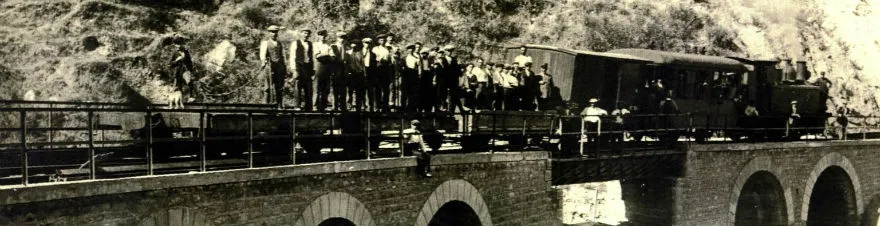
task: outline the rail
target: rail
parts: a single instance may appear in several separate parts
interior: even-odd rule
[[[406,149],[408,136],[419,134],[430,148],[439,153],[468,152],[495,152],[534,149],[549,150],[554,156],[590,158],[622,158],[648,154],[677,154],[679,145],[695,142],[762,142],[771,140],[875,138],[880,129],[880,118],[855,116],[809,117],[798,118],[771,116],[753,117],[683,114],[641,114],[589,117],[551,114],[540,112],[483,112],[459,114],[443,113],[303,112],[268,107],[243,105],[236,109],[217,104],[212,108],[163,109],[159,107],[131,108],[110,104],[80,105],[73,103],[24,103],[0,101],[14,106],[0,107],[0,185],[19,178],[22,185],[38,182],[65,180],[88,180],[130,176],[209,171],[234,168],[248,168],[341,160],[403,157],[412,153]],[[410,130],[410,119],[422,122],[418,130]]]

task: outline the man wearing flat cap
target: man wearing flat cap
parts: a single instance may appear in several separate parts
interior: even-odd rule
[[[267,28],[267,30],[270,34],[270,38],[261,42],[259,51],[260,60],[263,67],[269,66],[271,73],[267,82],[266,98],[267,103],[271,103],[273,90],[274,90],[274,101],[277,108],[281,108],[283,103],[283,89],[288,73],[286,69],[285,59],[283,51],[284,49],[283,44],[277,40],[279,30],[283,29],[283,27],[272,25]]]
[[[425,141],[422,131],[420,127],[421,125],[418,120],[412,120],[410,124],[410,128],[404,130],[403,132],[406,141],[404,153],[411,153],[415,156],[417,161],[416,172],[419,175],[426,177],[431,177],[430,170],[430,155],[427,151],[431,150]]]
[[[347,69],[346,71],[350,77],[348,88],[349,96],[348,96],[351,101],[355,111],[363,111],[366,106],[366,71],[366,64],[369,60],[364,56],[370,51],[366,51],[369,44],[370,39],[364,39],[360,41],[365,45],[363,49],[356,49],[357,46],[353,43],[350,46],[348,57]]]
[[[344,40],[347,35],[343,32],[336,32],[336,41],[331,46],[331,54],[334,59],[334,69],[331,78],[334,108],[337,111],[343,111],[347,110],[346,102],[347,84],[350,78],[345,71],[347,62],[346,52],[349,50],[345,45]]]
[[[325,111],[328,106],[329,99],[331,88],[331,75],[333,72],[335,66],[334,58],[330,46],[326,44],[327,32],[328,31],[322,30],[317,33],[317,41],[314,45],[314,51],[317,68],[315,75],[316,82],[315,83],[316,97],[315,104],[318,111]]]
[[[312,43],[309,39],[311,38],[311,30],[304,29],[300,31],[300,39],[292,43],[290,47],[290,64],[291,70],[296,72],[296,90],[298,105],[306,111],[311,111],[313,102],[312,101],[314,68],[314,47]]]

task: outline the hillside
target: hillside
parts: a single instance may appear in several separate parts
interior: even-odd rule
[[[121,0],[109,1],[85,0],[7,0],[0,3],[0,93],[0,99],[20,99],[27,90],[35,90],[39,100],[118,101],[138,100],[142,96],[157,102],[168,87],[161,81],[169,55],[168,39],[176,34],[186,37],[205,88],[206,101],[247,103],[261,100],[256,53],[256,47],[265,34],[261,31],[269,24],[280,24],[289,28],[282,33],[281,40],[292,40],[292,29],[304,28],[348,31],[355,39],[390,32],[400,35],[399,42],[408,43],[420,41],[429,45],[456,44],[461,54],[494,58],[494,46],[522,43],[533,43],[599,51],[627,47],[655,47],[676,52],[705,47],[710,54],[768,58],[779,57],[807,60],[814,75],[824,72],[833,81],[831,107],[847,105],[864,114],[873,114],[878,108],[874,90],[880,83],[879,66],[870,62],[880,56],[880,31],[871,28],[871,22],[880,19],[877,0],[790,0],[769,2],[753,0],[702,1],[698,0],[621,0],[613,4],[602,1],[571,0],[567,1],[533,0],[444,0],[440,1],[402,0],[375,1],[371,4],[358,5],[356,1],[334,0],[287,1],[277,0],[194,0],[172,1]]]

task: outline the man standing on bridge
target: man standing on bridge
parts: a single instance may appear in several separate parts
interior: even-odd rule
[[[290,47],[290,65],[291,71],[296,71],[296,77],[295,81],[296,85],[296,93],[299,107],[303,107],[305,111],[312,111],[312,101],[314,66],[314,47],[311,41],[309,41],[312,30],[304,29],[301,32],[300,40],[294,41]]]
[[[403,131],[405,138],[406,142],[405,149],[405,153],[410,152],[417,157],[417,165],[416,170],[417,174],[422,175],[426,177],[431,177],[430,170],[430,155],[428,152],[430,149],[424,139],[420,126],[420,122],[417,120],[412,120],[410,128]]]
[[[271,74],[267,82],[268,83],[266,92],[267,103],[271,103],[272,98],[271,95],[274,87],[275,99],[276,108],[281,108],[283,99],[283,89],[285,82],[285,80],[288,75],[284,58],[283,50],[283,46],[277,39],[279,30],[283,29],[283,27],[273,25],[266,28],[270,33],[270,39],[261,42],[259,56],[263,67],[270,66]]]
[[[581,114],[585,123],[585,127],[586,132],[596,131],[596,134],[593,136],[587,136],[589,142],[596,142],[600,140],[598,138],[601,134],[601,120],[600,116],[604,116],[608,114],[607,111],[596,106],[598,99],[592,97],[589,101],[589,106],[583,110]]]

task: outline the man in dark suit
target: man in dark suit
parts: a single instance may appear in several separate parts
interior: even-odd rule
[[[428,52],[420,52],[420,61],[418,65],[419,85],[419,110],[423,112],[432,112],[437,105],[436,102],[435,80],[434,59],[430,56]]]
[[[440,56],[438,57],[439,65],[439,69],[437,75],[438,96],[441,109],[447,109],[451,111],[455,111],[452,108],[453,102],[450,98],[454,98],[450,93],[457,89],[459,81],[458,80],[462,72],[456,58],[451,55],[452,46],[446,46],[440,52],[439,50]]]
[[[373,52],[372,39],[368,38],[362,40],[363,46],[362,52],[363,56],[359,59],[364,63],[364,67],[366,82],[366,96],[368,99],[369,111],[375,111],[379,109],[380,90],[379,85],[381,76],[378,65],[377,55]]]
[[[360,111],[364,110],[365,106],[366,94],[365,90],[366,88],[366,74],[365,61],[367,61],[364,50],[356,51],[356,45],[352,43],[346,54],[347,60],[346,66],[347,66],[345,71],[348,75],[350,77],[348,90],[349,94],[349,99],[351,99],[355,110]],[[370,40],[368,38],[362,40],[365,46],[368,45]],[[364,46],[365,51],[369,49]]]
[[[346,84],[349,77],[345,71],[348,59],[346,56],[347,49],[344,43],[344,39],[346,34],[342,32],[338,32],[336,35],[336,42],[331,45],[331,55],[333,55],[335,67],[331,79],[334,103],[334,109],[338,111],[347,111],[346,100],[347,88]]]
[[[289,61],[290,63],[291,71],[296,71],[296,85],[297,105],[307,111],[312,111],[312,97],[313,87],[312,83],[314,74],[314,46],[310,40],[311,31],[307,29],[303,29],[299,40],[293,42],[290,47]]]

